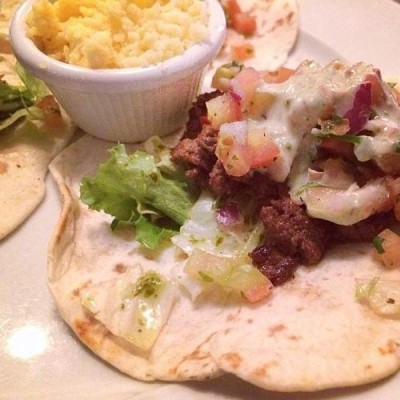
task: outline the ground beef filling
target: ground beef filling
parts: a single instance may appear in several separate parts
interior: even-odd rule
[[[208,190],[217,197],[228,198],[241,191],[250,191],[259,204],[267,202],[271,199],[276,199],[287,194],[287,190],[286,185],[277,183],[270,180],[262,174],[257,174],[240,178],[233,178],[226,173],[222,164],[215,155],[215,151],[218,137],[218,131],[214,130],[209,124],[205,123],[207,113],[205,103],[210,99],[221,93],[217,91],[200,95],[189,112],[189,118],[184,135],[172,152],[172,160],[176,163],[182,165],[185,169],[185,175],[192,181],[202,188]]]
[[[260,271],[268,277],[274,285],[280,285],[292,277],[297,266],[302,264],[307,266],[317,264],[322,258],[326,249],[334,244],[353,242],[370,241],[390,223],[393,217],[391,213],[384,213],[373,215],[365,220],[351,226],[342,226],[326,221],[312,218],[307,215],[304,207],[295,204],[288,198],[272,201],[271,204],[261,209],[260,216],[264,224],[266,233],[264,244],[258,247],[250,254],[254,265],[258,267]]]
[[[266,231],[264,243],[252,251],[250,255],[254,265],[271,280],[274,285],[280,285],[292,278],[297,267],[301,264],[306,266],[317,264],[322,258],[327,248],[333,244],[361,241],[370,241],[387,226],[392,215],[391,213],[375,215],[352,226],[340,226],[330,222],[309,217],[304,207],[294,203],[289,199],[287,186],[274,182],[264,175],[259,173],[239,178],[234,178],[226,174],[224,167],[215,155],[218,133],[207,122],[207,112],[205,102],[221,93],[217,91],[199,96],[189,113],[189,120],[184,134],[181,140],[172,152],[173,161],[183,166],[187,177],[193,181],[200,187],[209,191],[222,200],[228,201],[237,193],[250,193],[254,204],[254,213],[256,217],[261,219]]]
[[[307,215],[303,207],[297,205],[287,198],[282,199],[272,200],[270,205],[263,207],[260,212],[260,217],[264,224],[265,228],[265,243],[261,246],[255,249],[251,254],[253,262],[271,281],[275,285],[282,284],[292,276],[295,269],[299,264],[310,265],[318,263],[320,261],[327,246],[326,235],[327,230],[325,221],[311,218]]]

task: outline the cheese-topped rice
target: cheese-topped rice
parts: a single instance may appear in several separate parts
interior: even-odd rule
[[[46,0],[39,0],[33,7],[27,19],[28,33],[41,51],[58,60],[75,65],[91,68],[120,68],[146,66],[160,62],[183,53],[190,46],[207,38],[208,34],[207,26],[208,16],[206,3],[202,0],[59,0],[53,2]]]

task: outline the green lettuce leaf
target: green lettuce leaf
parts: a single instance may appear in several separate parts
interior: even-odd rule
[[[29,111],[26,109],[21,109],[19,110],[18,110],[12,114],[7,118],[3,120],[0,119],[0,131],[3,130],[12,125],[18,120],[21,118],[27,117],[29,115]]]
[[[133,225],[136,229],[136,239],[143,245],[152,249],[156,248],[163,240],[172,236],[180,225],[184,223],[189,216],[189,212],[194,203],[194,199],[190,192],[188,184],[184,179],[178,179],[177,175],[171,176],[159,168],[153,155],[140,150],[128,155],[124,145],[120,144],[113,147],[110,151],[110,157],[108,161],[100,165],[96,175],[92,177],[84,177],[81,182],[80,195],[81,201],[94,210],[103,211],[115,218],[111,227],[115,229],[128,225]]]
[[[50,92],[44,82],[39,79],[35,77],[25,69],[24,69],[20,63],[16,63],[16,71],[19,77],[24,84],[26,89],[33,101],[36,101],[51,93]]]
[[[22,118],[38,117],[31,113],[30,114],[29,108],[35,104],[39,100],[49,93],[48,89],[43,82],[33,76],[17,63],[16,68],[17,73],[23,83],[23,85],[18,86],[9,84],[6,80],[0,78],[0,131],[3,130]]]

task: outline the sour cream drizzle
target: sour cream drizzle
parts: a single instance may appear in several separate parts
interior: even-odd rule
[[[258,92],[272,93],[275,97],[275,101],[267,110],[266,119],[260,119],[250,122],[255,126],[265,128],[269,135],[279,147],[280,154],[272,165],[265,168],[265,172],[275,181],[282,182],[288,178],[294,160],[299,151],[300,145],[304,138],[317,124],[319,119],[323,119],[324,115],[331,114],[344,115],[352,106],[356,92],[362,83],[368,80],[368,76],[377,76],[377,71],[371,66],[363,63],[359,63],[349,67],[337,61],[331,63],[324,67],[312,61],[306,61],[300,66],[292,77],[280,84],[270,84],[264,83],[257,88]],[[373,132],[386,137],[387,130],[391,129],[391,150],[393,143],[400,140],[399,126],[400,120],[400,110],[395,104],[395,99],[388,89],[384,88],[386,96],[385,101],[375,108],[376,115],[375,120],[371,122],[372,126],[365,126],[366,129],[374,128]],[[364,162],[363,147],[361,144],[358,153],[360,160]],[[382,139],[377,138],[373,143],[373,147],[378,146]],[[375,153],[379,154],[388,150],[387,147]],[[376,154],[368,148],[369,153],[372,157]]]

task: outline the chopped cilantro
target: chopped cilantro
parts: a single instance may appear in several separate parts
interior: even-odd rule
[[[290,150],[292,150],[292,145],[289,143],[285,143],[284,145],[285,149]]]
[[[348,143],[357,144],[361,143],[362,139],[361,137],[354,135],[344,135],[336,138],[338,138],[338,139]]]
[[[153,297],[157,297],[158,293],[165,285],[165,283],[163,279],[160,275],[153,271],[149,271],[141,276],[138,280],[135,287],[134,296],[138,296],[141,295],[146,298]]]
[[[213,278],[204,272],[202,271],[198,271],[198,273],[201,278],[204,282],[210,283],[214,281]]]
[[[371,120],[375,119],[377,116],[378,115],[376,111],[374,110],[370,110],[368,119]]]
[[[216,247],[220,246],[223,242],[223,238],[222,236],[218,236],[216,239]]]
[[[231,66],[235,67],[239,67],[240,69],[240,70],[244,68],[244,65],[235,60],[234,59],[231,63]],[[229,64],[224,65],[227,66],[229,66]]]
[[[332,131],[325,128],[328,126],[333,127],[328,124],[326,125],[325,125],[323,130],[314,130],[310,133],[314,136],[320,138],[330,138],[353,144],[357,144],[361,143],[362,139],[362,137],[356,135],[352,135],[348,134],[340,136],[330,133]]]
[[[323,185],[319,183],[314,181],[310,181],[300,187],[298,191],[296,192],[296,196],[300,195],[306,191],[311,188],[323,187]]]
[[[377,250],[378,254],[383,254],[385,251],[383,247],[383,243],[385,239],[381,238],[380,236],[376,236],[373,240],[372,243],[376,250]]]
[[[341,116],[334,114],[331,119],[331,120],[335,125],[339,125],[343,123],[343,118]]]

